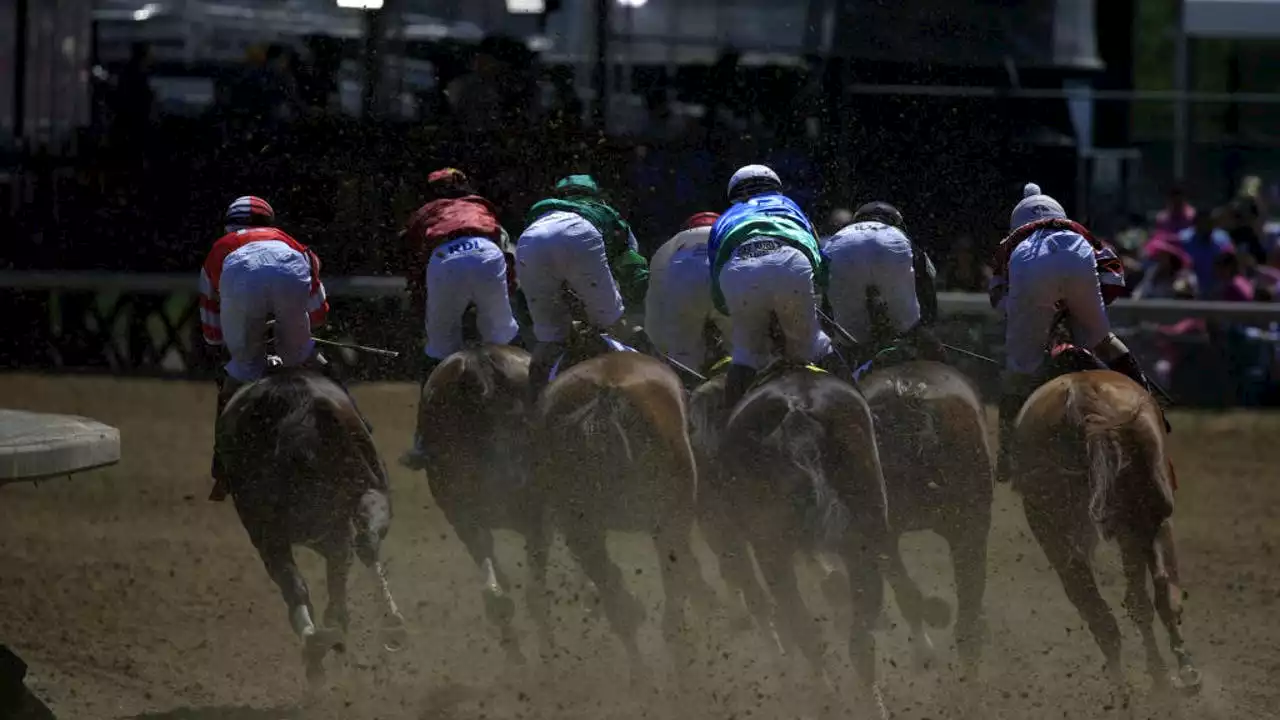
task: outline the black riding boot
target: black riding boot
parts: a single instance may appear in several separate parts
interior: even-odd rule
[[[726,373],[724,388],[724,407],[727,415],[731,414],[738,403],[750,387],[756,376],[756,370],[748,366],[731,363]]]
[[[549,374],[564,351],[564,344],[559,342],[545,342],[539,341],[535,346],[531,356],[528,385],[528,406],[531,408],[535,406],[543,390],[549,382]]]
[[[1133,354],[1129,351],[1107,364],[1110,369],[1125,375],[1137,383],[1156,399],[1154,388],[1137,361]],[[1160,410],[1162,419],[1167,433],[1171,431],[1171,425],[1157,401],[1157,406]]]
[[[363,414],[351,393],[341,373],[341,369],[338,364],[331,361],[322,353],[317,350],[313,357],[313,362],[323,375],[335,383],[345,392],[369,433],[373,434],[373,427],[367,418]]]
[[[1005,391],[1000,397],[998,408],[999,439],[997,465],[997,481],[1003,483],[1009,482],[1011,478],[1011,468],[1014,422],[1025,400],[1025,394],[1018,392]]]
[[[219,431],[220,419],[230,399],[243,384],[239,381],[226,375],[225,371],[219,370],[216,382],[218,389],[214,430],[214,444],[211,465],[211,474],[215,482],[208,499],[217,502],[224,501],[229,492],[228,480],[222,462],[219,440]]]
[[[426,383],[434,369],[443,361],[424,354],[420,355],[417,369],[419,382],[419,405],[412,445],[399,459],[401,465],[410,469],[417,470],[425,469],[426,463],[425,433],[422,424],[424,420],[421,405]]]

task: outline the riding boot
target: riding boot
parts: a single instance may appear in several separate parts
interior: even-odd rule
[[[996,477],[998,482],[1005,483],[1011,480],[1011,469],[1013,441],[1014,423],[1026,398],[1022,391],[1006,389],[1001,394],[998,406],[999,439]]]
[[[373,427],[367,418],[362,413],[343,378],[338,364],[331,361],[317,349],[312,358],[315,367],[326,377],[335,383],[345,392],[353,407],[369,433],[373,434]]]
[[[1131,351],[1118,357],[1107,365],[1110,369],[1125,375],[1136,382],[1155,399],[1154,388]],[[1171,431],[1171,426],[1161,407],[1160,408],[1161,417],[1167,433]],[[1156,407],[1160,407],[1158,401]]]
[[[756,370],[748,366],[731,363],[726,373],[724,388],[724,407],[727,413],[731,413],[750,387],[756,376]]]
[[[423,423],[423,415],[421,407],[419,408],[412,445],[398,460],[401,465],[410,469],[417,470],[426,469],[426,452]],[[419,389],[419,403],[421,403],[426,384],[432,372],[442,361],[422,353],[419,357],[418,367]]]
[[[550,381],[550,373],[564,351],[564,344],[560,342],[547,342],[539,341],[535,346],[531,356],[529,368],[528,393],[527,399],[530,409],[535,406],[543,390]]]
[[[229,493],[229,486],[222,460],[219,439],[219,426],[221,422],[221,417],[230,399],[243,383],[227,375],[225,371],[219,370],[216,382],[218,391],[217,395],[214,431],[214,443],[211,466],[211,474],[215,482],[207,500],[218,502],[224,501]]]

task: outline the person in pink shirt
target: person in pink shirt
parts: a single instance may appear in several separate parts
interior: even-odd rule
[[[1197,214],[1195,209],[1187,202],[1183,188],[1179,185],[1173,185],[1168,192],[1165,208],[1158,212],[1154,228],[1159,231],[1176,234],[1193,225]]]
[[[1250,302],[1254,300],[1254,287],[1241,272],[1239,255],[1235,253],[1223,253],[1214,260],[1214,270],[1217,280],[1217,300],[1237,302]]]

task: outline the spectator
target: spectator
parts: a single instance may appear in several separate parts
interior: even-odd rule
[[[1176,184],[1169,189],[1166,199],[1166,206],[1158,212],[1155,225],[1157,230],[1176,234],[1192,227],[1197,216],[1197,211],[1186,201],[1184,189],[1180,185]]]
[[[1194,297],[1196,279],[1191,269],[1192,261],[1190,256],[1181,246],[1177,240],[1166,234],[1161,234],[1149,242],[1144,249],[1147,261],[1147,268],[1141,280],[1131,295],[1136,299],[1174,299],[1189,290]]]
[[[1248,176],[1242,181],[1239,192],[1229,205],[1229,233],[1237,251],[1247,253],[1259,264],[1266,262],[1266,253],[1262,241],[1262,221],[1264,213],[1259,196],[1261,181],[1255,176]]]
[[[1228,253],[1235,253],[1229,235],[1215,224],[1215,215],[1219,215],[1219,211],[1211,212],[1205,209],[1194,211],[1194,225],[1181,231],[1179,237],[1183,250],[1190,256],[1199,291],[1204,297],[1214,297],[1218,294],[1217,281],[1214,265],[1217,256]]]
[[[1254,300],[1254,290],[1252,285],[1241,272],[1240,257],[1237,253],[1223,253],[1216,257],[1213,264],[1214,271],[1217,283],[1217,291],[1211,299],[1234,302],[1249,302]]]
[[[950,258],[939,270],[938,287],[957,292],[986,292],[992,269],[984,263],[975,252],[974,239],[966,233],[958,236],[951,250]]]

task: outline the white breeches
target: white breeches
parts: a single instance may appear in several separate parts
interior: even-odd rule
[[[914,275],[912,247],[909,240],[897,229],[880,223],[856,223],[843,229],[831,238],[823,249],[829,260],[829,288],[827,293],[836,321],[860,342],[867,342],[871,336],[871,319],[867,299],[868,288],[877,288],[893,331],[900,335],[916,325],[921,316]]]
[[[540,342],[559,342],[568,339],[572,326],[572,317],[564,293],[566,287],[576,295],[583,305],[587,322],[602,329],[611,326],[623,317],[623,302],[609,268],[604,239],[599,231],[585,219],[570,212],[552,212],[536,220],[520,237],[516,249],[518,279],[526,297],[534,324],[534,334]]]
[[[486,238],[464,237],[443,244],[432,253],[425,272],[427,289],[425,327],[427,340],[424,350],[427,356],[440,360],[461,349],[463,345],[463,316],[469,304],[475,304],[478,332],[485,343],[508,344],[519,331],[508,296],[506,259],[496,244]]]
[[[710,266],[706,244],[678,249],[664,266],[651,265],[648,291],[646,296],[645,327],[651,340],[658,349],[690,368],[698,369],[705,363],[707,350],[704,331],[707,321],[714,321],[727,345],[731,334],[731,323],[727,317],[715,310],[710,287]]]
[[[229,376],[242,382],[251,382],[262,377],[266,368],[267,347],[265,343],[268,319],[274,317],[274,352],[286,366],[297,366],[310,358],[315,350],[308,313],[311,296],[311,274],[309,261],[305,255],[282,243],[255,243],[254,253],[235,252],[229,255],[224,263],[219,284],[223,340],[231,358],[225,367]]]
[[[738,246],[720,271],[719,282],[732,322],[732,362],[759,370],[767,365],[771,357],[770,321],[775,315],[785,342],[785,356],[797,362],[813,362],[831,352],[830,338],[822,331],[818,318],[812,265],[800,250],[786,246],[767,254],[751,257],[750,246],[755,242],[772,240],[761,238]]]
[[[1069,313],[1074,342],[1081,347],[1092,349],[1106,339],[1111,330],[1100,288],[1092,246],[1081,236],[1068,232],[1040,232],[1023,241],[1012,253],[1009,264],[1008,295],[1004,304],[1007,319],[1006,334],[1006,369],[1013,373],[1032,374],[1039,370],[1045,358],[1048,335],[1059,302],[1064,303]]]

